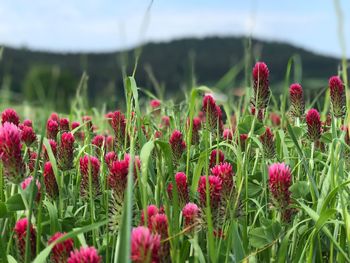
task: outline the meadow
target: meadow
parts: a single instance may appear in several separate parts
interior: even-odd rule
[[[277,97],[270,89],[268,65],[261,61],[246,69],[246,84],[239,96],[229,96],[216,91],[215,87],[195,86],[187,92],[185,100],[179,103],[169,100],[162,100],[148,92],[147,103],[140,104],[138,87],[134,75],[124,78],[126,109],[108,112],[86,108],[82,92],[88,79],[83,76],[69,114],[58,114],[42,107],[31,119],[24,119],[21,115],[36,110],[29,108],[17,110],[6,108],[1,115],[0,140],[1,173],[0,180],[0,262],[67,262],[71,263],[88,262],[350,262],[349,168],[350,164],[349,103],[347,92],[347,71],[342,70],[329,77],[328,85],[313,98],[306,100],[302,83],[293,83],[290,78],[294,60],[290,60],[287,67],[284,87]]]

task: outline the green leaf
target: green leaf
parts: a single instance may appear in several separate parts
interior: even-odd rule
[[[332,141],[332,133],[330,132],[326,132],[322,134],[320,140],[322,142],[327,143],[331,143]]]
[[[26,209],[21,195],[19,194],[15,194],[9,198],[6,202],[6,206],[8,211],[10,212],[14,212],[24,210]]]
[[[279,223],[280,222],[268,220],[263,220],[265,225],[261,227],[259,227],[252,229],[249,233],[250,238],[249,239],[251,245],[256,248],[261,248],[266,246],[270,244],[280,237],[279,236],[279,235],[281,231],[281,227]]]
[[[0,202],[0,218],[4,218],[8,216],[8,213],[6,205],[4,202]]]
[[[239,123],[238,128],[240,134],[249,134],[250,131],[255,117],[251,115],[248,115],[244,117],[242,122]],[[256,120],[254,126],[254,134],[259,135],[263,134],[265,132],[265,128],[263,124],[260,122]]]
[[[292,195],[292,197],[296,199],[299,198],[304,198],[310,193],[309,184],[307,181],[297,181],[299,182],[295,182],[289,189],[291,191]]]

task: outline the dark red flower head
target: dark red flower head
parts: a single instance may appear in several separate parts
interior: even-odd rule
[[[266,127],[265,133],[260,136],[260,141],[262,144],[265,158],[270,159],[274,157],[275,155],[275,147],[274,136],[270,128],[268,127]]]
[[[169,143],[171,147],[173,156],[173,160],[177,163],[178,161],[181,157],[186,148],[186,144],[184,140],[183,141],[183,136],[181,132],[177,130],[175,130],[172,134],[169,140]]]
[[[182,172],[178,172],[175,176],[175,181],[177,186],[178,196],[179,194],[179,199],[181,203],[187,203],[189,200],[189,193],[188,189],[187,178],[186,174]],[[167,190],[168,190],[168,194],[171,199],[172,197],[172,183],[170,183]]]
[[[32,122],[31,120],[27,119],[25,120],[24,120],[22,124],[25,126],[32,127],[33,127]]]
[[[60,120],[60,119],[58,114],[55,112],[51,113],[51,114],[49,118],[50,119],[56,121],[58,124]]]
[[[36,140],[36,135],[32,127],[27,126],[23,125],[21,129],[21,140],[25,143],[27,147],[31,146]]]
[[[19,183],[22,179],[24,175],[25,166],[22,158],[21,147],[22,147],[21,142],[21,132],[17,126],[13,123],[5,122],[0,128],[0,157],[2,161],[3,165],[3,169],[5,178],[10,182],[15,183]]]
[[[254,67],[252,72],[253,78],[253,86],[254,94],[252,99],[252,103],[255,107],[259,109],[263,109],[267,107],[269,100],[270,96],[269,79],[269,71],[267,65],[263,62],[257,62]]]
[[[201,128],[201,119],[197,117],[195,117],[194,119],[193,117],[192,128],[192,145],[195,145],[199,143],[200,137],[199,132]],[[190,126],[190,121],[188,118],[187,123],[188,129]]]
[[[58,191],[58,187],[55,175],[53,170],[52,165],[50,162],[46,162],[44,166],[43,176],[45,185],[46,191],[49,197],[53,199],[57,197],[59,192]]]
[[[145,222],[145,218],[144,211],[143,209],[141,213],[141,217],[140,224],[143,225],[147,225],[147,226],[151,231],[152,227],[152,218],[160,212],[156,205],[149,205],[146,210],[147,214],[147,222]]]
[[[74,243],[73,239],[69,238],[64,241],[56,244],[52,249],[51,256],[50,258],[52,262],[57,263],[63,263],[67,262],[67,260],[70,254],[73,250]],[[65,233],[57,232],[48,240],[48,244],[50,244],[59,239],[65,235]]]
[[[198,206],[196,204],[192,203],[187,203],[183,209],[182,208],[182,213],[184,220],[184,227],[187,228],[194,225],[194,224],[198,223],[198,222],[200,215],[200,210]]]
[[[291,193],[290,194],[289,188],[291,185],[291,172],[289,167],[283,163],[275,163],[271,165],[270,164],[268,173],[269,175],[269,186],[272,197],[274,202],[277,207],[281,208],[285,208],[289,205],[290,201],[290,197]]]
[[[322,126],[319,113],[318,112],[316,109],[310,109],[307,113],[306,117],[306,121],[308,129],[308,136],[310,140],[315,142],[316,141],[321,137],[322,128],[320,127]]]
[[[160,243],[160,236],[157,234],[152,234],[148,228],[142,226],[138,226],[140,227],[133,228],[131,235],[131,258],[132,262],[137,263],[142,263],[147,262],[156,263],[160,261],[159,257]]]
[[[216,104],[216,102],[214,98],[211,94],[206,94],[203,98],[202,106],[202,110],[205,114],[205,118],[207,123],[209,127],[213,132],[215,135],[218,127],[221,134],[223,127],[222,116],[222,112],[220,107]]]
[[[95,197],[100,194],[100,181],[99,177],[100,167],[100,163],[98,159],[96,157],[85,155],[84,157],[80,158],[80,165],[81,177],[80,192],[82,197],[86,197],[89,196],[89,175],[91,175],[91,179],[92,195]]]
[[[112,117],[111,122],[111,126],[114,131],[115,137],[118,144],[120,145],[124,143],[126,131],[126,121],[125,117],[123,113],[119,111],[115,111],[111,117]]]
[[[337,76],[334,76],[329,79],[330,98],[331,96],[332,113],[333,113],[335,117],[339,118],[344,116],[346,112],[346,97],[344,85],[341,79]]]
[[[211,174],[220,178],[222,182],[222,186],[223,190],[222,190],[224,194],[229,195],[231,192],[234,185],[234,181],[233,179],[234,173],[231,164],[225,162],[214,166],[211,170]]]
[[[232,141],[231,140],[233,139],[234,129],[232,129],[226,128],[225,130],[224,128],[223,135],[224,140]]]
[[[46,130],[47,138],[50,139],[56,140],[57,135],[59,131],[59,126],[58,122],[52,119],[50,119],[47,121]]]
[[[303,90],[301,85],[296,83],[291,85],[289,91],[291,107],[290,110],[293,116],[294,117],[298,117],[298,118],[302,117],[305,111],[305,105],[303,95]]]
[[[150,101],[150,106],[154,109],[159,108],[161,105],[161,101],[156,99],[154,99]]]
[[[163,116],[161,119],[161,123],[160,128],[169,128],[170,126],[170,117],[168,116]]]
[[[17,113],[14,109],[8,108],[9,109],[5,109],[2,113],[2,117],[1,115],[2,120],[2,124],[3,126],[5,122],[13,123],[14,125],[18,126],[20,121],[19,122],[19,117]]]
[[[210,176],[208,177],[210,201],[210,205],[213,209],[218,207],[221,200],[222,181],[219,177],[215,176]],[[201,176],[199,182],[198,191],[200,199],[201,205],[206,208],[206,176]]]
[[[62,171],[66,171],[72,168],[73,167],[74,151],[74,145],[75,139],[72,133],[70,132],[64,132],[61,136],[60,146],[59,148],[58,157],[58,161],[59,167]]]
[[[105,156],[105,162],[110,169],[111,166],[114,161],[117,161],[117,156],[115,152],[108,152]]]
[[[66,132],[70,131],[70,127],[69,127],[70,125],[69,120],[66,118],[61,118],[59,124],[60,122],[60,131],[62,132]]]
[[[220,150],[218,150],[214,149],[214,151],[213,149],[210,155],[210,168],[214,167],[216,164],[220,164],[220,163],[224,162],[225,158],[224,153]]]
[[[15,226],[14,228],[15,238],[17,246],[18,251],[22,261],[23,260],[24,260],[26,248],[26,232],[28,223],[28,219],[26,218],[22,218],[17,221]],[[30,233],[29,242],[30,246],[31,258],[34,258],[35,254],[36,242],[36,232],[33,226],[34,225],[30,225],[30,230],[29,235]]]
[[[57,158],[57,145],[56,141],[55,141],[51,139],[48,140],[48,141],[50,145],[52,152],[55,158],[56,156]],[[47,150],[45,145],[43,145],[43,150],[44,160],[47,161],[49,160],[48,150]]]
[[[100,256],[99,255],[97,251],[94,247],[81,247],[80,250],[75,250],[74,252],[72,251],[69,258],[68,259],[67,263],[101,263],[102,261],[102,257]]]

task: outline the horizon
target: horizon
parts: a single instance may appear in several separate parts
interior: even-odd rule
[[[127,2],[107,0],[102,1],[92,0],[78,0],[73,2],[53,0],[49,1],[39,0],[29,5],[23,0],[5,0],[0,7],[0,42],[6,46],[58,53],[105,53],[133,48],[143,43],[156,42],[168,42],[174,40],[186,38],[201,38],[209,36],[229,37],[234,36],[249,36],[266,41],[287,43],[325,56],[341,57],[341,52],[335,7],[333,1],[323,0],[313,0],[300,4],[301,0],[280,2],[276,0],[265,2],[254,0],[242,2],[220,0],[213,3],[207,0],[187,2],[181,0],[175,3],[153,2],[149,15],[145,19],[145,14],[150,1],[143,2],[132,0]],[[345,33],[350,31],[350,21],[347,10],[350,10],[350,1],[341,0],[340,4],[343,15],[343,32],[345,40],[347,57],[350,57],[350,35]]]

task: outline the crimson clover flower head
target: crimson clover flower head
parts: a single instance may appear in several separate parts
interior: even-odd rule
[[[341,79],[337,76],[334,76],[329,79],[330,98],[331,96],[332,113],[333,113],[335,117],[340,118],[344,116],[346,112],[346,97],[344,85]]]
[[[291,185],[291,172],[289,167],[284,163],[275,163],[271,165],[270,164],[268,172],[269,178],[269,188],[274,202],[278,207],[285,208],[289,205],[290,201],[290,197],[291,193],[290,194],[289,188]]]
[[[59,123],[56,121],[52,119],[48,119],[46,126],[46,130],[47,138],[50,139],[56,140],[57,135],[59,131]]]
[[[19,117],[17,113],[14,109],[10,108],[8,108],[3,111],[1,115],[2,120],[1,122],[3,126],[5,122],[12,123],[17,126],[19,125],[20,121],[19,122]]]
[[[44,170],[43,175],[46,192],[49,197],[53,199],[57,197],[58,195],[58,185],[54,173],[51,162],[50,163],[49,161],[44,164]]]
[[[67,261],[67,263],[84,263],[101,263],[102,261],[102,257],[100,256],[99,255],[95,247],[81,247],[79,250],[71,251],[70,256]]]
[[[66,240],[56,244],[52,249],[51,256],[50,258],[52,262],[57,263],[62,263],[67,262],[68,258],[70,254],[73,250],[74,243],[73,239],[70,238],[66,239]],[[50,244],[64,236],[66,233],[56,232],[53,236],[52,235],[48,241],[48,244]]]
[[[276,152],[275,147],[274,135],[269,127],[266,127],[266,129],[264,133],[259,137],[260,141],[262,144],[265,158],[270,159],[274,158]]]
[[[149,262],[156,263],[160,262],[159,256],[160,242],[160,235],[156,234],[152,234],[150,230],[144,226],[140,226],[133,229],[131,235],[131,258],[132,262],[138,263]]]
[[[202,107],[202,111],[203,111],[205,115],[205,119],[210,129],[211,129],[215,134],[218,127],[221,133],[223,124],[222,119],[222,113],[221,108],[217,105],[215,100],[212,94],[206,94],[203,98]]]
[[[70,123],[68,119],[66,118],[61,118],[59,122],[60,126],[60,130],[63,132],[68,132],[70,129]]]
[[[254,67],[252,72],[253,78],[253,89],[254,93],[253,95],[252,102],[253,106],[254,106],[259,109],[263,109],[267,107],[269,100],[270,96],[269,79],[269,70],[267,66],[264,62],[257,62]]]
[[[320,119],[320,115],[316,109],[311,109],[307,112],[306,116],[306,120],[308,131],[308,136],[310,140],[314,142],[318,140],[321,136],[322,130],[322,124]]]
[[[186,144],[184,140],[183,141],[183,136],[181,132],[177,130],[174,130],[169,140],[169,143],[171,147],[173,156],[173,160],[177,162],[181,157],[186,148]]]
[[[96,157],[92,156],[85,155],[84,157],[80,158],[80,163],[81,179],[80,192],[82,197],[87,197],[89,193],[89,174],[91,174],[92,188],[92,193],[94,197],[95,197],[100,194],[100,181],[99,177],[100,167],[100,163],[98,159]]]
[[[62,133],[61,138],[58,154],[58,161],[59,167],[62,171],[66,171],[72,168],[73,167],[74,151],[74,144],[75,140],[74,135],[70,132],[66,132]]]
[[[192,203],[187,203],[182,210],[182,214],[184,219],[184,227],[186,228],[191,226],[195,224],[199,220],[200,214],[200,210],[198,206],[196,204]]]
[[[30,146],[36,141],[37,137],[32,127],[27,126],[23,125],[21,129],[21,139],[26,145],[28,147]]]
[[[156,99],[154,99],[150,101],[150,106],[154,109],[156,109],[160,107],[161,105],[161,101]]]
[[[215,149],[213,150],[212,151],[210,155],[210,163],[209,161],[210,168],[214,167],[217,163],[217,160],[219,165],[221,163],[224,162],[225,158],[224,153],[219,149],[220,150]]]
[[[303,89],[301,85],[297,83],[295,83],[290,86],[289,91],[291,108],[290,109],[291,112],[293,117],[297,117],[299,118],[303,116],[305,111],[305,106],[303,94]]]
[[[234,181],[233,179],[234,173],[231,164],[227,163],[228,162],[224,162],[217,165],[216,165],[212,168],[211,169],[211,174],[220,178],[222,182],[222,184],[223,192],[226,194],[230,194],[232,189],[234,185]]]
[[[34,178],[31,176],[27,177],[21,184],[22,191],[23,190],[24,190],[30,185]],[[35,198],[36,201],[39,201],[41,196],[40,189],[41,191],[41,185],[38,179],[37,181],[36,179],[37,194]]]
[[[208,176],[209,189],[210,201],[210,205],[212,208],[216,208],[219,206],[221,199],[222,181],[219,177],[210,175],[212,176]],[[199,182],[198,191],[200,199],[201,204],[204,208],[206,205],[206,176],[201,176]]]
[[[24,260],[26,248],[26,236],[27,232],[28,220],[27,218],[22,218],[17,221],[14,228],[15,238],[18,251],[20,256],[22,260]],[[32,224],[30,226],[29,236],[30,234],[29,240],[31,255],[33,259],[35,255],[36,241],[36,232]]]

